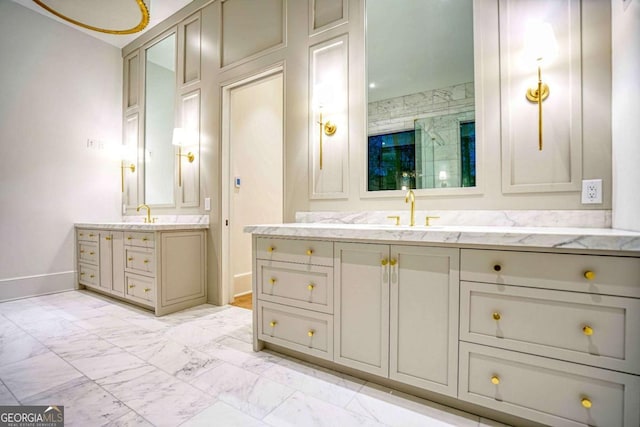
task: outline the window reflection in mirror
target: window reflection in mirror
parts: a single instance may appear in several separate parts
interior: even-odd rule
[[[474,187],[476,181],[474,72],[473,49],[473,0],[400,0],[392,2],[385,0],[366,0],[366,41],[368,96],[368,148],[367,153],[368,191],[435,188]]]
[[[151,205],[172,205],[174,201],[174,179],[175,151],[172,141],[174,124],[176,77],[176,37],[174,33],[155,44],[146,50],[145,67],[145,183],[145,203]]]

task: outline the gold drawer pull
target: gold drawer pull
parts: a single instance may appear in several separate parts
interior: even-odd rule
[[[135,287],[135,284],[131,284],[127,286],[130,288],[131,289]]]
[[[79,233],[79,236],[83,237],[84,235],[84,233]]]
[[[308,249],[306,252],[307,255],[310,256],[314,253],[313,249]]]
[[[391,259],[390,261],[390,265],[393,266],[395,266],[397,264],[397,260],[395,259]]]
[[[150,262],[148,261],[150,260],[146,259],[142,262],[146,264]]]
[[[94,278],[95,276],[96,275],[92,274],[91,273],[90,278]]]
[[[272,286],[275,285],[277,280],[274,278],[272,278],[268,281],[270,281],[270,283]]]
[[[582,329],[584,335],[588,336],[592,336],[594,332],[593,328],[588,325],[585,325]]]
[[[86,273],[85,272],[81,272],[80,275],[80,276],[84,276]]]
[[[111,239],[111,237],[110,236],[106,236],[105,239],[105,240],[110,241]]]
[[[128,240],[132,240],[132,236],[128,236],[127,239]]]
[[[381,264],[382,266],[386,266],[388,263],[389,262],[388,259],[385,258],[381,260]]]
[[[92,232],[91,234],[90,232],[89,237],[94,237],[95,236]]]
[[[143,237],[142,240],[142,241],[146,241],[145,242],[149,239],[147,237]]]
[[[128,257],[127,260],[129,261],[133,261],[134,258],[132,257]]]
[[[584,408],[589,409],[592,407],[592,403],[591,400],[586,397],[585,397],[581,399],[581,403]]]
[[[315,330],[311,329],[308,332],[308,336],[311,337],[313,337],[315,333]]]
[[[90,251],[89,253],[90,255],[94,255],[96,253],[94,251]]]
[[[590,280],[594,280],[595,278],[595,272],[588,270],[589,271],[585,271],[584,274],[585,279]]]
[[[315,287],[315,285],[311,283],[309,284],[308,284],[307,288],[309,291],[313,291],[313,290]]]
[[[491,377],[491,383],[495,385],[499,385],[500,383],[500,378],[496,375],[495,375]]]
[[[80,253],[85,253],[85,250],[80,250]]]
[[[277,249],[273,246],[269,246],[267,249],[267,252],[271,253],[275,251]]]
[[[152,289],[150,288],[144,288],[144,292],[146,293],[150,291]]]
[[[270,324],[271,327],[275,327],[277,324],[277,322],[275,321],[271,321]]]
[[[495,312],[492,314],[492,318],[497,321],[501,319],[501,314],[499,312]]]
[[[500,272],[502,269],[502,268],[501,264],[496,264],[493,266],[493,270],[496,272]]]

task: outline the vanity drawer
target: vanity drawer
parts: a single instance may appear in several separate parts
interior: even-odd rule
[[[127,271],[149,275],[155,275],[155,253],[153,249],[125,247],[125,270]]]
[[[265,261],[257,260],[258,299],[329,313],[333,313],[333,269],[329,267]]]
[[[264,341],[269,342],[318,357],[333,360],[333,316],[267,302],[258,301],[258,338]]]
[[[553,426],[570,426],[637,427],[640,422],[640,377],[546,358],[461,342],[460,347],[460,371],[459,398],[477,404]]]
[[[461,280],[565,290],[593,293],[635,297],[640,299],[640,258],[590,255],[583,255],[487,250],[462,249],[461,254]]]
[[[80,229],[78,230],[77,231],[77,240],[80,241],[94,242],[98,242],[99,238],[99,233],[94,230]]]
[[[461,282],[460,298],[461,304],[460,339],[468,341],[592,365],[636,374],[640,374],[640,316],[640,300],[627,298],[489,284],[468,282]]]
[[[154,248],[155,244],[154,239],[154,233],[146,232],[125,232],[125,245],[132,246],[147,248]]]
[[[325,241],[285,239],[262,237],[256,238],[256,255],[258,259],[273,261],[282,261],[295,263],[316,265],[333,266],[333,243]]]
[[[79,264],[78,283],[83,285],[96,287],[99,286],[99,276],[97,267],[89,265],[83,264]]]
[[[78,244],[78,259],[80,262],[84,262],[93,264],[97,265],[98,261],[98,243],[93,243],[80,241]]]
[[[125,296],[130,299],[146,304],[149,304],[153,305],[155,300],[155,282],[153,278],[135,275],[133,274],[125,273]]]

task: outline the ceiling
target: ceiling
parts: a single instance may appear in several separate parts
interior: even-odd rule
[[[103,28],[112,28],[117,29],[134,27],[140,20],[141,14],[135,0],[45,0],[44,3],[67,16],[83,23]],[[114,35],[90,30],[71,23],[54,15],[37,4],[32,0],[12,0],[16,3],[33,10],[47,17],[119,48],[123,47],[194,0],[143,0],[149,10],[150,19],[149,23],[144,30],[130,35]]]

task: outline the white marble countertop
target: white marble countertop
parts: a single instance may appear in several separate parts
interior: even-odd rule
[[[210,228],[208,223],[161,223],[163,222],[155,223],[120,222],[96,222],[94,223],[76,223],[74,224],[76,228],[87,228],[126,231],[155,231],[178,230],[185,230],[206,229]]]
[[[640,233],[608,228],[531,227],[485,226],[417,226],[413,227],[376,224],[290,223],[288,224],[254,225],[244,227],[245,232],[259,235],[348,240],[371,240],[376,241],[441,243],[466,246],[487,245],[541,248],[555,248],[634,252],[634,255],[640,255]]]

